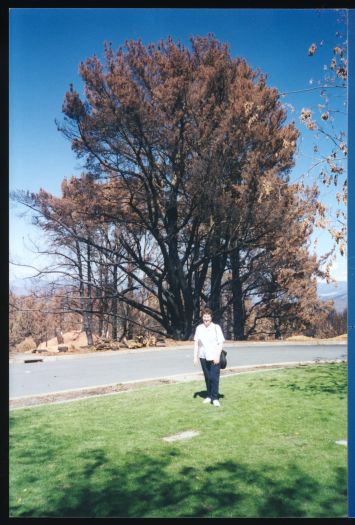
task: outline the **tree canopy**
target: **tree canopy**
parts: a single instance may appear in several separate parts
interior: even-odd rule
[[[309,241],[320,206],[317,189],[289,183],[299,133],[294,124],[286,124],[286,114],[276,89],[268,87],[266,76],[254,70],[241,58],[231,58],[227,45],[210,36],[192,38],[190,49],[170,39],[146,46],[139,41],[129,41],[116,52],[107,44],[104,62],[93,56],[79,66],[86,90],[83,98],[71,85],[63,104],[64,121],[58,124],[59,130],[70,140],[73,151],[85,164],[81,178],[62,181],[62,197],[57,198],[42,190],[37,194],[19,197],[36,211],[38,224],[50,234],[52,243],[69,270],[68,274],[75,282],[88,336],[93,315],[105,314],[109,317],[116,337],[118,319],[139,311],[144,317],[145,328],[162,332],[177,339],[188,339],[199,319],[202,305],[211,306],[218,321],[227,315],[232,319],[232,338],[244,339],[259,331],[279,337],[293,330],[307,327],[313,319],[326,313],[316,295],[316,277],[322,275],[319,261],[309,253]]]

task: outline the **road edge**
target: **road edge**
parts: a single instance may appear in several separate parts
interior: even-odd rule
[[[136,380],[104,385],[52,392],[50,393],[24,396],[9,399],[9,409],[12,410],[28,408],[33,408],[45,405],[63,403],[110,395],[118,394],[146,387],[157,386],[187,382],[203,378],[203,374],[200,372],[185,373],[155,378],[150,378],[142,380]],[[347,359],[334,359],[330,360],[320,360],[289,362],[270,364],[246,365],[234,367],[229,367],[221,371],[221,377],[225,378],[239,374],[244,373],[289,368],[319,364],[347,362]]]

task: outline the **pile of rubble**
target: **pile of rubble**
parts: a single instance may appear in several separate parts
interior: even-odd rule
[[[137,336],[133,339],[128,339],[124,336],[120,342],[104,338],[100,338],[95,342],[94,347],[95,351],[108,350],[117,350],[125,348],[130,349],[136,349],[140,348],[149,347],[166,346],[165,338],[158,338],[154,336]]]
[[[46,354],[73,353],[92,351],[102,351],[126,349],[133,349],[166,346],[165,338],[151,335],[137,336],[133,339],[128,339],[124,337],[119,341],[93,335],[94,344],[90,348],[87,344],[87,338],[85,332],[81,331],[72,331],[63,334],[59,334],[55,337],[40,344],[26,353],[42,353]]]

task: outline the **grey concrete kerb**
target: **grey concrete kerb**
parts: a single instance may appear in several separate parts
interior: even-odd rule
[[[81,388],[54,392],[44,394],[24,396],[10,399],[10,409],[30,408],[47,404],[61,403],[106,395],[111,395],[125,392],[136,389],[153,386],[159,386],[203,379],[203,373],[199,372],[186,373],[155,378],[151,378],[140,380],[128,381],[106,385],[99,385],[92,387]],[[328,360],[304,361],[269,364],[247,365],[227,368],[221,371],[221,376],[224,378],[238,374],[280,369],[317,364],[343,362],[342,359]]]

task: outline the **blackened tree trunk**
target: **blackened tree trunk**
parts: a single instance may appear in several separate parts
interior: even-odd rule
[[[113,290],[112,305],[112,339],[116,341],[118,338],[118,333],[117,329],[118,321],[118,309],[117,288],[117,265],[115,264],[113,268],[113,282],[112,286]]]
[[[86,334],[88,347],[89,346],[93,346],[93,340],[92,325],[92,321],[90,312],[86,309],[83,314],[83,329]]]
[[[79,291],[81,307],[83,319],[83,330],[86,334],[88,347],[93,345],[92,323],[91,306],[89,297],[86,296],[85,290],[85,286],[83,266],[83,259],[81,251],[80,243],[76,240],[76,247],[78,267],[79,279]],[[90,260],[87,261],[88,267],[88,281],[90,278]],[[89,244],[88,246],[88,258],[90,257]],[[90,287],[87,292],[90,293]]]
[[[221,305],[221,285],[226,263],[227,255],[223,254],[212,257],[211,268],[211,290],[210,294],[209,307],[211,308],[215,322],[219,323],[221,319],[222,310]]]
[[[230,258],[232,273],[231,292],[232,290],[233,319],[233,335],[235,340],[246,340],[245,331],[245,326],[246,318],[244,298],[243,294],[241,277],[240,266],[240,255],[238,247],[231,253]]]
[[[168,236],[168,248],[165,259],[165,266],[167,270],[167,276],[168,288],[166,292],[167,313],[170,323],[172,338],[180,340],[188,339],[191,334],[194,309],[193,293],[189,284],[188,277],[185,272],[179,254],[177,233],[178,229],[177,223],[178,219],[178,214],[176,200],[176,195],[172,195],[173,204],[168,210],[166,217],[166,224]]]

